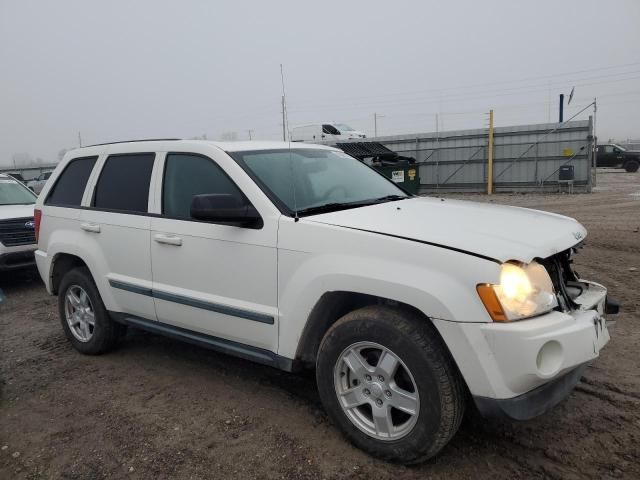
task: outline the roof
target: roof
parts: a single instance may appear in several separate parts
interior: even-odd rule
[[[298,149],[302,148],[321,149],[333,149],[333,148],[322,145],[294,142],[272,141],[238,141],[234,142],[207,142],[225,151],[231,152],[257,150],[283,149],[294,148]]]
[[[91,151],[100,151],[112,147],[122,147],[135,146],[135,150],[160,151],[171,150],[172,145],[179,144],[182,149],[191,145],[195,146],[210,145],[227,152],[231,152],[261,150],[286,149],[290,148],[329,149],[335,150],[334,148],[322,145],[294,142],[272,141],[219,141],[167,139],[158,139],[156,140],[136,140],[120,142],[107,143],[77,148],[73,150],[74,154]]]

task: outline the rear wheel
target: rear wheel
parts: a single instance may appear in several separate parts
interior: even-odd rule
[[[61,282],[58,295],[58,303],[60,318],[65,334],[76,350],[86,354],[98,354],[106,352],[113,348],[125,330],[122,326],[112,321],[106,310],[88,268],[80,267],[69,271],[64,276]]]
[[[437,454],[453,436],[459,427],[463,415],[465,394],[462,381],[450,355],[432,324],[412,312],[380,306],[373,306],[354,311],[339,320],[326,334],[321,344],[317,361],[317,382],[321,398],[330,417],[356,446],[379,458],[408,464],[421,462]]]
[[[626,163],[624,167],[627,172],[637,172],[640,166],[640,162],[635,160],[631,160]]]

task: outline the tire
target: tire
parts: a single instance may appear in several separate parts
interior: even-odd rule
[[[454,362],[435,328],[428,320],[411,311],[383,306],[368,306],[345,315],[328,330],[321,343],[316,362],[317,385],[322,402],[330,418],[357,447],[380,459],[406,464],[420,463],[434,456],[445,446],[458,430],[465,410],[466,388]],[[395,376],[391,375],[379,382],[382,355],[395,356],[397,368]],[[351,366],[354,351],[359,352],[360,358],[368,357],[365,369],[371,368],[370,375],[359,376]],[[373,412],[391,412],[391,426],[388,434],[373,421]],[[394,402],[414,396],[409,409],[417,413],[413,415],[397,411]],[[361,395],[352,403],[356,404],[366,399],[369,403],[354,408],[343,408],[343,402],[350,403],[353,395]],[[368,348],[371,344],[383,347],[376,360],[376,347]],[[344,384],[346,376],[357,382]],[[377,404],[381,410],[374,410]]]
[[[625,170],[630,173],[637,172],[640,166],[640,162],[636,160],[631,160],[627,162],[626,162],[624,166]]]
[[[101,354],[112,350],[127,329],[112,320],[104,306],[97,288],[89,271],[86,267],[80,267],[71,270],[65,274],[61,282],[58,295],[58,306],[61,323],[66,336],[76,350],[84,354],[93,355]],[[77,295],[75,297],[88,299],[88,305],[93,315],[93,325],[86,330],[81,326],[86,326],[89,321],[76,322],[72,319],[73,327],[67,319],[67,311],[72,301],[67,302],[67,297],[70,292],[75,293],[84,292],[87,296]],[[84,309],[72,307],[77,311]],[[91,318],[87,313],[84,318]],[[79,337],[85,336],[84,340]]]

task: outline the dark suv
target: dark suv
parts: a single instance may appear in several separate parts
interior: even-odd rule
[[[630,151],[616,144],[606,144],[597,146],[597,167],[604,167],[623,168],[628,172],[637,172],[640,166],[640,151]]]

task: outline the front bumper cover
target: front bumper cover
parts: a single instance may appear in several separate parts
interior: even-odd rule
[[[27,251],[20,251],[0,254],[0,271],[3,271],[16,269],[30,267],[35,265],[34,250],[29,250]]]
[[[555,406],[568,396],[581,379],[588,365],[584,364],[567,373],[524,394],[509,399],[499,399],[477,396],[472,397],[480,414],[486,417],[503,418],[514,420],[528,420],[543,414]]]

